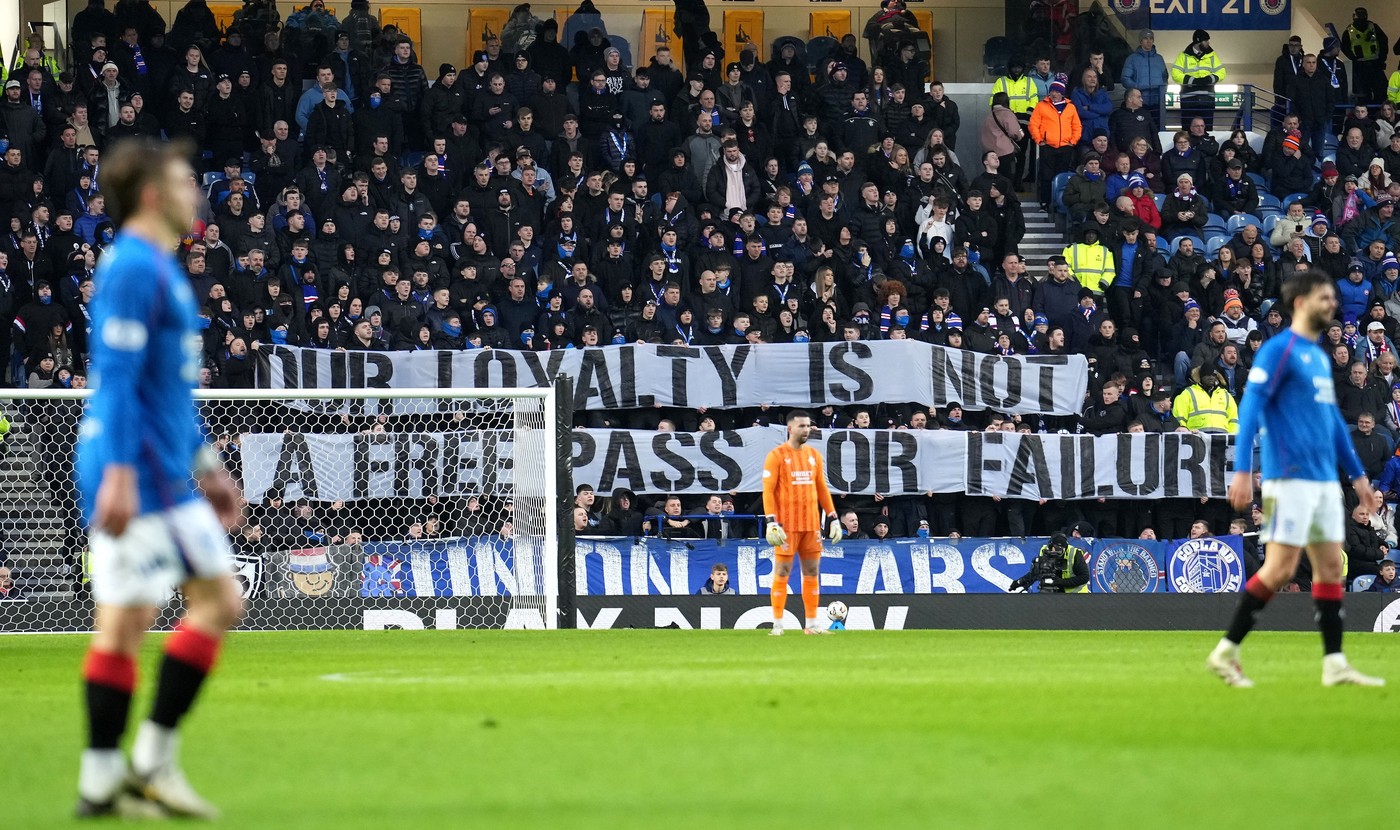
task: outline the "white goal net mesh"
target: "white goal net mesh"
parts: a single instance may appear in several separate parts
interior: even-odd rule
[[[243,526],[232,532],[234,572],[248,603],[243,629],[553,627],[557,625],[556,428],[551,390],[492,390],[491,396],[453,391],[286,392],[272,399],[257,392],[204,392],[197,401],[209,439],[246,499]],[[0,602],[0,631],[81,631],[91,629],[86,537],[73,478],[75,450],[84,401],[78,393],[11,393],[0,404],[8,423],[0,466],[0,585],[11,583]],[[179,615],[178,595],[157,627]]]

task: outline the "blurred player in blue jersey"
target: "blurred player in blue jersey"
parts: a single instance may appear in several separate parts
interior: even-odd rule
[[[1344,508],[1337,472],[1340,463],[1362,504],[1371,504],[1372,490],[1336,403],[1329,360],[1316,341],[1336,312],[1337,302],[1333,282],[1327,274],[1314,270],[1291,277],[1282,289],[1281,304],[1292,312],[1291,327],[1266,341],[1254,360],[1240,409],[1234,476],[1229,488],[1229,501],[1236,510],[1244,510],[1253,497],[1252,450],[1256,436],[1260,437],[1264,518],[1259,540],[1266,544],[1264,565],[1248,582],[1230,628],[1209,657],[1206,665],[1230,686],[1252,687],[1239,664],[1239,647],[1268,601],[1293,578],[1303,549],[1311,560],[1316,617],[1324,644],[1322,685],[1384,686],[1384,679],[1364,675],[1351,666],[1342,652],[1342,631]]]
[[[195,184],[184,146],[134,140],[116,145],[103,159],[102,184],[108,207],[122,227],[97,269],[91,354],[95,390],[81,426],[77,476],[91,535],[92,591],[95,601],[95,633],[83,667],[89,738],[80,766],[78,816],[160,817],[167,814],[212,819],[218,812],[188,785],[177,761],[177,728],[215,662],[224,633],[241,617],[241,597],[232,576],[227,529],[239,521],[238,493],[210,449],[205,447],[191,392],[198,378],[200,351],[194,295],[173,254],[194,216]],[[136,681],[136,657],[145,634],[177,584],[184,597],[185,615],[165,643],[152,712],[136,733],[129,768],[120,746]]]

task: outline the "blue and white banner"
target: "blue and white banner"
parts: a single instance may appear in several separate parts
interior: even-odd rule
[[[821,565],[822,592],[845,594],[1005,593],[1013,580],[1026,574],[1033,559],[1047,540],[1041,537],[1024,539],[959,539],[855,540],[826,546]],[[772,548],[753,539],[722,543],[710,540],[673,541],[626,538],[591,538],[576,540],[576,590],[580,596],[651,595],[690,595],[701,590],[716,563],[727,567],[731,584],[739,595],[763,595],[772,587]],[[1238,535],[1196,540],[1151,541],[1104,539],[1086,543],[1090,573],[1090,591],[1098,593],[1210,593],[1239,591],[1243,583],[1242,539]]]
[[[1291,0],[1147,0],[1150,13],[1150,25],[1153,30],[1178,30],[1191,31],[1199,28],[1212,32],[1219,30],[1286,30],[1291,28]]]
[[[360,597],[514,596],[542,594],[543,576],[536,564],[541,561],[540,540],[485,535],[444,540],[364,543],[363,549]]]
[[[500,597],[542,594],[544,552],[538,540],[484,535],[451,539],[368,543],[291,552],[285,567],[295,573],[331,574],[340,560],[357,562],[359,597]],[[834,594],[1005,593],[1013,580],[1025,575],[1046,538],[1021,539],[956,539],[853,540],[826,546],[821,565],[821,590]],[[668,540],[607,537],[576,540],[575,587],[579,596],[687,596],[700,591],[717,563],[727,566],[731,585],[739,595],[766,595],[772,584],[772,548],[759,541]],[[1081,543],[1088,555],[1092,593],[1215,593],[1240,591],[1243,584],[1243,560],[1239,535],[1193,540],[1151,541],[1104,539]],[[288,596],[355,595],[348,585],[335,590],[327,577],[323,587],[303,585]]]

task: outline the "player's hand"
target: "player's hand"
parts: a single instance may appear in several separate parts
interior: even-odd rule
[[[765,537],[767,542],[775,547],[781,548],[786,546],[787,538],[786,532],[777,521],[771,520],[766,523]]]
[[[114,537],[122,536],[129,522],[137,515],[138,505],[137,478],[134,468],[128,465],[114,465],[105,467],[96,497],[92,527]]]
[[[219,469],[205,474],[199,478],[198,482],[205,497],[211,505],[220,521],[226,529],[232,530],[242,525],[242,511],[239,493],[226,471]]]
[[[837,514],[833,513],[829,513],[826,517],[827,538],[833,543],[841,542],[843,531]]]
[[[1353,486],[1354,492],[1358,497],[1362,505],[1368,505],[1374,502],[1375,492],[1368,477],[1362,476],[1353,481]]]
[[[1253,494],[1253,478],[1251,473],[1243,471],[1238,471],[1234,474],[1228,489],[1228,499],[1231,506],[1238,511],[1242,511],[1252,502]],[[1365,487],[1369,492],[1370,488],[1369,481],[1365,481]]]

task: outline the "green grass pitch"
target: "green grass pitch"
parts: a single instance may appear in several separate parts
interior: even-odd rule
[[[1396,687],[1322,689],[1318,636],[1260,632],[1245,647],[1245,668],[1259,684],[1254,690],[1227,689],[1202,668],[1216,635],[1200,633],[951,632],[847,632],[823,638],[723,631],[510,632],[389,632],[248,633],[231,636],[217,674],[185,727],[184,764],[194,784],[226,811],[220,826],[244,828],[875,828],[1258,828],[1377,827],[1394,822]],[[7,712],[0,742],[0,828],[67,827],[81,742],[79,665],[87,638],[72,636],[0,636],[0,696]],[[1363,634],[1346,639],[1353,663],[1400,685],[1400,656],[1392,636]],[[143,688],[149,691],[160,639],[152,638],[141,660]]]

